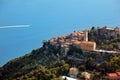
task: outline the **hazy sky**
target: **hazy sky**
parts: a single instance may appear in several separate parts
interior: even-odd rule
[[[32,49],[35,49],[41,46],[41,45],[42,40],[47,40],[50,38],[55,36],[67,34],[75,30],[78,30],[89,29],[93,26],[109,26],[111,27],[120,26],[120,1],[118,0],[0,0],[0,27],[8,26],[25,25],[30,25],[30,27],[28,28],[0,28],[0,65],[4,65],[7,61],[19,56],[21,56],[27,53],[31,52]]]

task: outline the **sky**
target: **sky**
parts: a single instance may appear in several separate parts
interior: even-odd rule
[[[34,49],[38,48],[42,46],[42,41],[45,40],[49,40],[50,38],[62,35],[68,34],[76,30],[80,30],[89,29],[93,26],[99,27],[106,26],[114,27],[116,26],[120,27],[120,0],[0,0],[0,27],[12,26],[12,28],[0,28],[0,66],[4,65],[4,64],[10,60],[26,54],[31,52]],[[29,25],[29,27],[13,27],[17,25]]]

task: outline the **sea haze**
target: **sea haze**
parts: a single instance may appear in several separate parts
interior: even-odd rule
[[[0,0],[0,26],[6,26],[25,25],[30,25],[30,27],[12,28],[0,28],[0,66],[4,65],[6,62],[17,57],[25,55],[27,53],[29,53],[34,49],[38,48],[42,46],[42,40],[47,40],[53,37],[61,35],[64,35],[76,30],[90,29],[93,25],[98,27],[103,26],[109,26],[113,27],[116,26],[120,26],[120,5],[119,7],[120,1],[118,0]]]

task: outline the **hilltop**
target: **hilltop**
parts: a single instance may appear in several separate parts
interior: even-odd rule
[[[69,34],[62,36],[54,37],[47,41],[45,40],[43,41],[43,45],[42,47],[35,50],[32,50],[32,52],[23,56],[12,60],[7,63],[2,67],[0,67],[0,79],[3,80],[17,80],[22,79],[22,80],[26,79],[35,80],[51,80],[51,79],[55,80],[59,78],[59,76],[64,75],[68,75],[69,71],[69,68],[73,66],[73,65],[77,65],[81,71],[84,71],[86,69],[91,71],[95,69],[96,71],[102,73],[99,75],[104,74],[107,72],[113,72],[117,70],[119,70],[120,64],[116,63],[114,63],[110,60],[113,60],[119,62],[120,59],[117,57],[116,59],[116,55],[119,56],[119,54],[96,54],[90,53],[93,51],[97,49],[111,50],[118,51],[120,50],[120,29],[116,27],[117,28],[106,28],[108,27],[98,28],[92,27],[91,30],[77,31],[75,31]],[[115,66],[108,65],[108,63],[117,65],[117,67]],[[84,53],[84,51],[89,51],[86,53]],[[110,67],[106,69],[106,66],[108,66]],[[99,65],[98,67],[98,63],[100,63]]]
[[[86,50],[94,50],[98,49],[109,50],[119,51],[120,49],[120,28],[116,27],[114,28],[110,28],[106,26],[105,27],[99,28],[92,27],[91,30],[77,31],[75,31],[69,34],[68,35],[55,37],[49,40],[50,43],[56,46],[65,47],[66,47],[72,44],[75,45],[79,46],[81,49]]]

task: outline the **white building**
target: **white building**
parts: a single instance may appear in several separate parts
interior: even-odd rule
[[[60,77],[63,79],[61,80],[65,80],[65,78],[68,80],[79,80],[77,79],[65,76]]]

